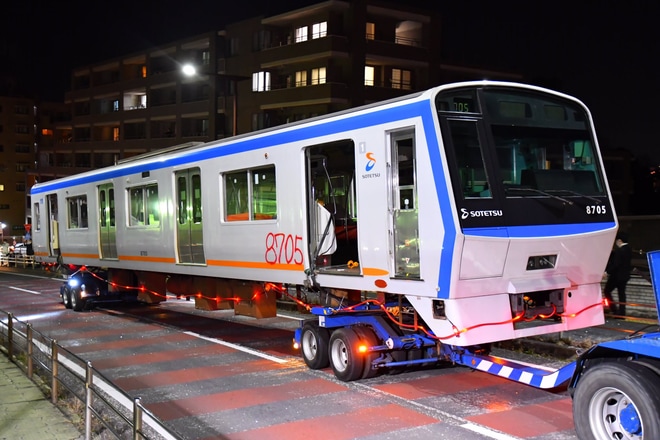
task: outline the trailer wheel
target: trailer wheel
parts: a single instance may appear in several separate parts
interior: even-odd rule
[[[376,352],[371,353],[360,354],[364,359],[364,370],[361,377],[363,379],[370,378],[376,376],[379,371],[371,365],[373,361],[378,358],[379,354]],[[374,331],[370,328],[363,326],[354,328],[359,338],[366,344],[370,346],[374,346],[378,345],[378,339]]]
[[[71,307],[74,311],[82,311],[85,305],[85,301],[81,295],[81,287],[75,287],[70,290],[70,296],[69,294]]]
[[[330,364],[336,377],[343,381],[351,381],[361,378],[364,368],[364,359],[358,351],[359,339],[355,331],[349,328],[339,328],[333,332],[330,338],[329,349]]]
[[[311,369],[319,369],[326,368],[329,364],[329,357],[328,348],[330,336],[327,329],[319,327],[318,323],[312,322],[308,322],[303,325],[301,336],[301,354],[307,366]]]
[[[575,428],[579,438],[583,440],[620,439],[660,439],[660,386],[658,386],[658,376],[644,366],[628,362],[617,362],[607,361],[595,365],[587,370],[578,383],[573,398],[573,413]]]
[[[63,305],[64,304],[65,308],[69,309],[72,307],[71,304],[71,298],[70,287],[67,285],[60,289],[60,294]]]

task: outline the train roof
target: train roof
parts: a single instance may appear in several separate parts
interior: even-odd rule
[[[187,163],[191,161],[190,156],[194,155],[195,160],[202,160],[219,155],[218,149],[223,148],[221,156],[266,147],[260,142],[254,142],[264,137],[279,133],[289,133],[307,127],[318,127],[320,122],[341,121],[352,115],[366,114],[375,109],[393,107],[410,103],[427,101],[441,90],[465,87],[508,87],[525,88],[554,94],[575,100],[575,98],[547,89],[520,83],[483,80],[445,84],[426,90],[387,100],[361,106],[265,129],[205,143],[199,142],[190,142],[149,152],[119,161],[114,165],[35,184],[30,191],[32,195],[80,184],[112,179],[130,174]],[[282,137],[269,145],[286,143],[287,137]],[[311,132],[304,139],[321,136],[315,131],[313,137]],[[209,154],[212,150],[216,154]]]

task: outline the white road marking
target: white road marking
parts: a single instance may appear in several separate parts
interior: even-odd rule
[[[39,295],[42,293],[40,292],[34,291],[20,288],[12,286],[7,286],[11,289],[28,293]]]
[[[496,440],[519,440],[518,437],[513,437],[509,435],[494,431],[490,429],[483,426],[471,423],[467,423],[461,426],[461,427],[469,430],[483,435]]]
[[[189,331],[184,332],[184,333],[207,341],[221,345],[240,351],[259,357],[281,364],[284,364],[289,362],[288,360],[269,355],[256,350],[252,349],[225,341],[218,339],[205,336]]]

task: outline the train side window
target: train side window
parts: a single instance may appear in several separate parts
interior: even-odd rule
[[[224,219],[229,222],[238,221],[253,221],[275,219],[277,214],[275,166],[258,168],[228,173],[224,175]]]
[[[129,226],[145,226],[158,227],[160,224],[160,219],[158,192],[158,187],[154,184],[143,186],[130,188],[128,191],[129,197]]]
[[[256,169],[251,171],[252,179],[252,220],[264,220],[276,218],[277,207],[276,204],[276,187],[275,170],[274,165],[266,168]]]
[[[143,190],[141,186],[136,188],[131,188],[129,191],[129,207],[130,205],[129,214],[129,226],[137,226],[144,225],[144,211]]]
[[[87,195],[81,195],[67,198],[68,216],[68,228],[71,229],[88,228]]]
[[[146,222],[148,226],[158,227],[160,224],[160,215],[159,206],[158,189],[157,185],[150,185],[145,188],[147,205],[146,203]]]
[[[224,182],[225,196],[225,221],[231,221],[248,220],[248,175],[247,171],[239,171],[225,174]]]

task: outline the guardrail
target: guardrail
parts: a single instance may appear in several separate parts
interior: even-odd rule
[[[5,348],[8,358],[22,369],[32,381],[37,374],[49,392],[52,403],[59,406],[69,413],[74,412],[82,413],[81,405],[84,405],[84,429],[85,439],[90,440],[92,436],[101,433],[110,433],[118,439],[131,438],[135,440],[182,440],[179,436],[172,432],[154,415],[141,404],[140,398],[132,398],[116,387],[87,361],[82,359],[53,340],[35,330],[31,324],[20,321],[10,313],[0,310],[0,347]]]
[[[0,267],[18,267],[20,266],[24,268],[28,266],[36,267],[38,264],[35,259],[35,255],[28,255],[24,252],[15,252],[17,253],[4,254],[0,254]]]

